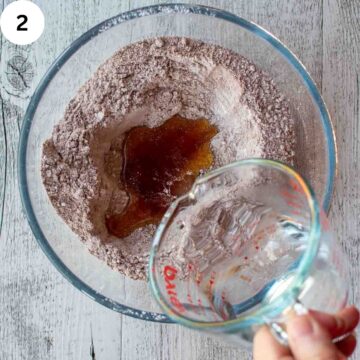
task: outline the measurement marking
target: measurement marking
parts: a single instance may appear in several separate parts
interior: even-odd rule
[[[287,203],[287,205],[293,208],[302,209],[302,205],[290,200],[289,200],[285,203]]]
[[[221,298],[223,303],[225,304],[226,300],[226,295],[224,289],[221,294]],[[221,317],[224,319],[226,318],[226,315],[223,308],[220,312]]]
[[[201,285],[200,284],[202,280],[202,276],[203,278],[202,273],[197,273],[196,280],[197,285]]]
[[[198,303],[199,307],[201,310],[203,314],[204,315],[205,315],[205,311],[204,307],[202,303],[202,301],[199,297],[198,299]]]
[[[300,187],[298,183],[296,183],[292,178],[291,180],[290,178],[289,183],[293,190],[301,194],[303,194],[302,188]]]
[[[285,189],[281,191],[281,193],[285,198],[294,200],[298,200],[299,198],[300,197],[296,194],[294,194],[290,193],[287,189]]]

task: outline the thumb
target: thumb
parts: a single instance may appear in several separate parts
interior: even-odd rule
[[[333,343],[330,334],[323,328],[309,315],[305,315],[303,316],[297,316],[289,320],[287,327],[290,348],[296,360],[342,360],[346,358],[341,354]]]

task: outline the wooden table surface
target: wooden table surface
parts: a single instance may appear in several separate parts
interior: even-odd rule
[[[204,359],[251,359],[250,354],[176,325],[161,325],[122,316],[94,302],[68,283],[54,268],[38,246],[26,220],[18,192],[17,149],[22,118],[33,91],[46,70],[63,49],[84,32],[104,19],[129,9],[156,3],[150,0],[36,0],[46,16],[46,28],[41,38],[30,46],[14,46],[0,36],[0,262],[0,359],[60,359],[89,359],[94,360],[131,359]],[[360,305],[359,265],[360,245],[360,125],[360,0],[354,0],[240,0],[198,0],[197,3],[225,9],[260,24],[278,37],[297,54],[315,80],[327,104],[335,126],[339,150],[339,171],[330,217],[332,224],[348,256],[351,270],[351,302]],[[0,11],[8,4],[10,0],[0,0]],[[360,349],[353,358],[360,359]]]

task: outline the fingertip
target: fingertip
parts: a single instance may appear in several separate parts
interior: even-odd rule
[[[319,324],[329,332],[332,337],[337,337],[353,331],[359,322],[359,312],[357,308],[352,306],[340,310],[337,314],[330,314],[317,311],[311,310],[309,312],[312,318],[316,320]]]
[[[357,344],[357,340],[355,334],[350,334],[350,335],[338,343],[336,344],[338,349],[343,355],[347,357],[351,356],[355,349]]]
[[[358,309],[354,306],[350,306],[350,307],[345,308],[338,313],[336,317],[338,321],[338,328],[344,333],[353,331],[358,324],[359,324],[359,320],[360,316]]]
[[[353,305],[352,305],[348,308],[349,310],[349,316],[351,315],[353,318],[353,322],[357,324],[355,325],[358,325],[360,318],[360,313],[358,309]]]

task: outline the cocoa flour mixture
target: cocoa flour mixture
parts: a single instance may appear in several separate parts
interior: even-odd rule
[[[114,269],[134,279],[145,279],[151,241],[156,225],[148,225],[137,229],[124,238],[118,238],[110,234],[106,225],[106,219],[110,214],[123,212],[128,204],[128,195],[121,181],[120,175],[123,164],[122,146],[125,135],[131,128],[138,126],[157,127],[176,114],[188,119],[206,118],[219,130],[211,140],[211,147],[214,157],[213,167],[218,167],[233,161],[249,157],[260,157],[276,159],[289,163],[293,162],[295,141],[294,122],[290,115],[287,102],[277,89],[271,79],[247,59],[227,49],[187,38],[167,37],[142,41],[123,48],[106,61],[82,87],[67,106],[64,116],[54,128],[51,138],[44,143],[41,172],[44,184],[52,204],[63,219],[88,247],[91,252]]]

